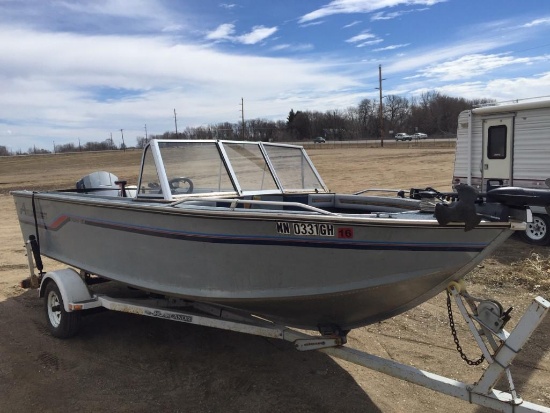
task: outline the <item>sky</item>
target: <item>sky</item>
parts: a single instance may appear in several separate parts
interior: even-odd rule
[[[343,110],[357,106],[364,99],[378,99],[379,68],[381,64],[383,94],[413,99],[430,90],[465,99],[487,98],[502,101],[550,96],[550,2],[544,0],[244,0],[223,2],[210,0],[0,0],[0,146],[24,152],[33,147],[53,150],[53,145],[104,141],[112,137],[115,144],[135,145],[137,137],[174,131],[176,118],[178,130],[224,122],[239,123],[244,109],[244,119],[286,120],[290,110],[312,111]]]

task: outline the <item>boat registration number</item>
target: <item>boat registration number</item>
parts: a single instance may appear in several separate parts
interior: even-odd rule
[[[334,226],[331,224],[307,223],[277,222],[277,230],[278,234],[291,235],[322,236],[335,236]]]

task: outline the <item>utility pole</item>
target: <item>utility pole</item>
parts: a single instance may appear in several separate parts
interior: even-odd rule
[[[177,118],[176,111],[174,108],[174,116],[175,126],[176,140],[178,137],[177,120]]]
[[[241,105],[242,123],[242,139],[244,142],[245,138],[245,130],[244,113],[244,100],[245,99],[241,98]]]
[[[123,129],[120,129],[122,138],[122,147],[125,152],[126,146],[124,141],[123,130]]]
[[[379,66],[379,88],[375,88],[379,90],[379,113],[380,131],[381,147],[385,146],[384,145],[384,141],[383,139],[384,131],[383,110],[383,105],[382,101],[383,97],[382,90],[382,81],[386,79],[382,79],[382,72],[381,63]]]
[[[110,134],[111,149],[115,148],[114,147],[114,144],[112,135],[112,131]]]
[[[147,127],[146,123],[145,125],[145,144],[149,143],[148,142]]]
[[[55,140],[54,142],[53,140],[53,153],[56,154]]]

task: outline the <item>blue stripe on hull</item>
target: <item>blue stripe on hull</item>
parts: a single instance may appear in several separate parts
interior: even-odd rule
[[[166,229],[149,227],[127,225],[119,223],[72,216],[63,215],[53,220],[51,225],[42,225],[46,230],[57,231],[70,222],[119,231],[149,236],[182,240],[194,242],[221,243],[229,244],[260,245],[337,249],[375,250],[418,251],[480,252],[488,245],[476,243],[469,244],[457,243],[416,243],[396,242],[388,243],[382,242],[322,239],[309,237],[303,238],[284,236],[277,237],[263,236],[265,237],[220,234],[210,234],[175,231]],[[34,224],[30,219],[27,223]]]

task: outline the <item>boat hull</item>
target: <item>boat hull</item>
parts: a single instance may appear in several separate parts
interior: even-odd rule
[[[146,204],[122,198],[106,199],[97,196],[53,193],[38,193],[33,196],[30,192],[19,191],[13,193],[24,239],[38,230],[41,254],[91,273],[151,292],[237,308],[287,325],[309,329],[333,325],[345,330],[380,321],[416,306],[441,292],[450,281],[461,278],[512,233],[509,223],[484,223],[468,233],[459,225],[441,226],[431,217],[421,220],[381,219],[311,214],[280,211],[253,211],[206,208],[178,208],[164,204]]]

